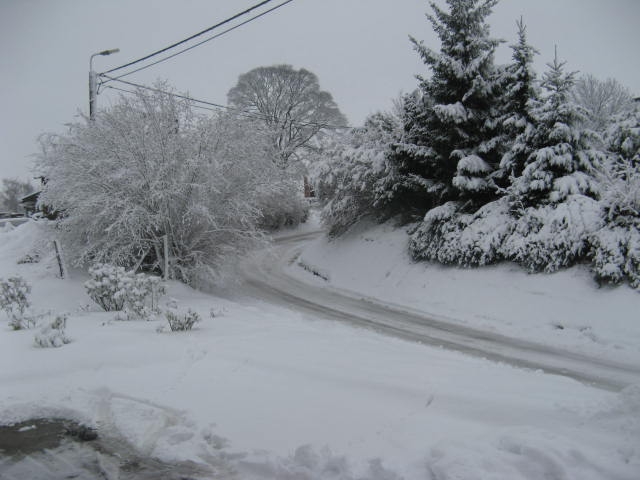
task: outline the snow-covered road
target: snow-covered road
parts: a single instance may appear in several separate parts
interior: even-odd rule
[[[287,274],[284,268],[294,262],[305,243],[321,234],[318,230],[310,232],[279,237],[271,251],[248,262],[244,270],[245,284],[244,293],[255,298],[271,303],[292,308],[303,313],[331,320],[344,322],[401,338],[453,350],[519,367],[543,371],[547,373],[569,377],[594,386],[616,391],[635,383],[640,383],[640,367],[585,355],[457,324],[429,314],[398,305],[353,295],[348,292],[327,286],[323,287],[311,282],[305,283]]]

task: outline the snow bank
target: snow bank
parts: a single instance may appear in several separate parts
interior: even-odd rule
[[[81,282],[72,280],[86,279],[86,275],[82,271],[72,270],[67,272],[71,277],[71,281],[61,281],[59,266],[57,262],[53,241],[58,235],[53,223],[43,220],[35,221],[31,220],[8,232],[0,233],[0,278],[16,274],[21,276],[32,285],[32,291],[31,298],[35,313],[40,314],[51,311],[63,312],[76,309],[91,302],[86,296]]]
[[[599,357],[631,362],[640,362],[640,324],[637,313],[640,302],[638,293],[626,286],[598,288],[586,266],[579,266],[548,274],[528,274],[515,264],[508,263],[486,266],[479,269],[450,267],[428,262],[413,262],[408,253],[409,235],[388,222],[382,225],[366,224],[353,229],[342,237],[332,240],[321,238],[306,247],[299,258],[305,269],[294,264],[286,271],[299,280],[350,291],[356,296],[364,296],[416,310],[457,323],[469,325],[516,338],[526,339]],[[478,264],[489,263],[492,257],[487,256],[510,228],[505,222],[491,221],[483,228],[482,209],[473,225],[472,237],[486,239],[483,243],[468,243],[465,248]],[[461,230],[453,233],[451,238],[444,236],[437,261],[453,249],[457,254],[469,228],[463,224]],[[442,218],[447,218],[446,206],[429,212],[428,219],[443,210]],[[309,270],[322,272],[328,282],[309,274]],[[500,218],[492,212],[486,218],[490,220]],[[564,237],[558,235],[555,241],[562,242]]]

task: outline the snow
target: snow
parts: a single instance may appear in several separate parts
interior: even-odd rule
[[[408,234],[391,222],[380,225],[364,224],[335,240],[319,238],[305,248],[299,257],[307,271],[294,264],[286,271],[298,280],[349,291],[355,296],[366,297],[398,305],[453,322],[565,349],[601,358],[609,358],[633,364],[640,363],[640,324],[637,313],[640,303],[638,292],[626,286],[598,288],[587,267],[579,266],[549,274],[530,274],[517,265],[508,262],[479,268],[456,268],[428,262],[413,262],[407,252]],[[455,211],[452,203],[430,211],[428,216],[445,217]],[[308,274],[308,269],[322,271],[328,282]],[[499,235],[501,224],[487,226]],[[580,218],[589,225],[590,219]]]
[[[457,102],[453,104],[443,104],[435,105],[433,109],[439,117],[444,119],[449,120],[457,124],[463,122],[467,120],[469,116],[467,110],[461,102]]]
[[[459,161],[457,167],[458,173],[465,172],[473,174],[485,174],[491,172],[491,167],[481,158],[476,155],[469,155],[464,157]]]
[[[191,460],[211,467],[217,478],[386,480],[439,479],[537,479],[541,478],[636,479],[640,470],[640,389],[632,386],[618,393],[592,388],[567,378],[517,368],[393,338],[298,313],[283,307],[243,298],[240,286],[234,295],[216,296],[199,292],[172,281],[161,303],[171,302],[197,311],[204,320],[192,332],[155,332],[164,321],[116,321],[114,312],[102,312],[92,303],[82,287],[87,275],[73,270],[67,280],[58,279],[50,242],[42,240],[46,229],[41,223],[32,222],[0,235],[0,276],[19,274],[33,285],[34,310],[69,311],[66,331],[72,342],[59,348],[39,349],[33,345],[34,330],[13,331],[0,326],[0,422],[26,420],[36,415],[60,415],[97,426],[100,433],[144,454],[170,461]],[[608,319],[607,326],[593,324],[594,334],[620,346],[623,355],[637,355],[637,333],[626,316],[633,305],[624,289],[604,292],[584,287],[585,276],[578,270],[550,277],[543,291],[525,293],[544,284],[519,281],[527,277],[503,268],[467,279],[459,270],[422,268],[424,304],[444,309],[454,293],[470,296],[504,287],[507,280],[513,283],[504,293],[515,293],[506,303],[524,324],[531,320],[524,304],[513,310],[514,303],[538,294],[549,302],[536,313],[559,306],[561,316],[581,302],[595,309],[600,302],[617,301],[620,314]],[[331,258],[327,241],[319,240],[304,255],[319,261],[331,272],[331,282],[354,289],[354,277],[370,294],[385,285],[387,297],[411,296],[391,286],[417,275],[398,247],[401,234],[384,225],[350,237]],[[38,249],[42,260],[36,264],[17,264],[15,260]],[[462,303],[454,312],[464,321],[475,320]],[[487,318],[486,324],[510,332],[507,322]],[[0,456],[0,474],[5,467],[15,474],[16,466]],[[563,318],[567,334],[577,322]],[[375,276],[388,267],[390,272],[385,281]],[[455,278],[462,283],[445,295]],[[360,266],[370,279],[355,276]],[[496,304],[484,311],[499,313]],[[602,355],[614,354],[603,345]],[[546,328],[547,337],[557,330]]]

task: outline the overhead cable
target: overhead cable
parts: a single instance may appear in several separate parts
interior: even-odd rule
[[[118,87],[116,87],[112,85],[109,85],[105,87],[105,88],[133,95],[137,94],[134,90],[129,90]],[[217,111],[220,109],[196,104],[191,105],[195,108],[201,109],[209,111]]]
[[[100,76],[109,80],[114,81],[134,87],[159,93],[187,100],[191,102],[234,112],[242,116],[249,118],[253,118],[261,120],[268,120],[268,117],[259,113],[252,112],[208,101],[198,99],[185,95],[179,94],[156,88],[112,77],[105,74],[100,74]],[[312,126],[330,129],[349,129],[352,127],[344,126],[340,126],[317,122],[291,122],[297,126]],[[127,90],[117,88],[107,84],[106,88],[111,88],[115,90],[121,90],[130,93],[134,93]]]
[[[177,56],[210,41],[220,37],[234,30],[259,18],[292,2],[294,0],[287,0],[282,3],[275,6],[242,22],[219,33],[195,44],[158,60],[117,76],[113,79],[119,79],[129,75],[140,71],[165,61]],[[104,73],[108,73],[114,71],[114,69]],[[111,80],[108,80],[103,83],[106,83]]]
[[[112,78],[104,74],[100,75],[110,80],[114,81],[138,88],[156,92],[187,100],[193,102],[205,105],[219,109],[233,110],[246,115],[251,115],[262,120],[264,120],[263,116],[251,112],[247,112],[220,104],[203,100],[201,100],[185,95],[179,94],[156,88],[120,79]],[[106,88],[114,88],[116,87],[108,86]],[[133,91],[128,93],[134,93]]]
[[[206,29],[180,41],[133,61],[115,68],[109,70],[104,73],[110,73],[130,66],[150,58],[185,43],[232,21],[248,13],[269,3],[274,0],[265,0],[218,23]]]

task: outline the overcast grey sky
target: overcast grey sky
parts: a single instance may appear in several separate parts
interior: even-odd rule
[[[32,161],[30,156],[37,151],[36,136],[45,131],[64,132],[64,124],[75,119],[79,110],[87,113],[87,83],[89,55],[103,49],[120,48],[120,53],[94,59],[95,70],[99,72],[118,66],[196,33],[258,2],[254,0],[0,0],[0,179],[10,177],[29,178]],[[409,33],[436,49],[440,47],[424,14],[430,9],[426,0],[296,0],[280,9],[233,32],[168,61],[126,78],[137,83],[151,83],[157,78],[166,79],[180,91],[187,91],[194,97],[222,104],[240,74],[258,66],[285,63],[307,68],[317,74],[322,88],[330,92],[353,126],[361,124],[367,114],[390,107],[393,98],[416,87],[415,73],[428,74],[408,42]],[[540,52],[536,65],[539,74],[544,70],[544,64],[553,58],[554,43],[570,69],[616,79],[640,96],[640,63],[637,56],[640,43],[640,0],[501,0],[490,19],[493,36],[514,42],[516,20],[522,14],[529,31],[529,40]],[[107,90],[98,97],[99,106],[109,105],[116,97]],[[499,62],[509,61],[510,51],[506,45],[496,54]]]

